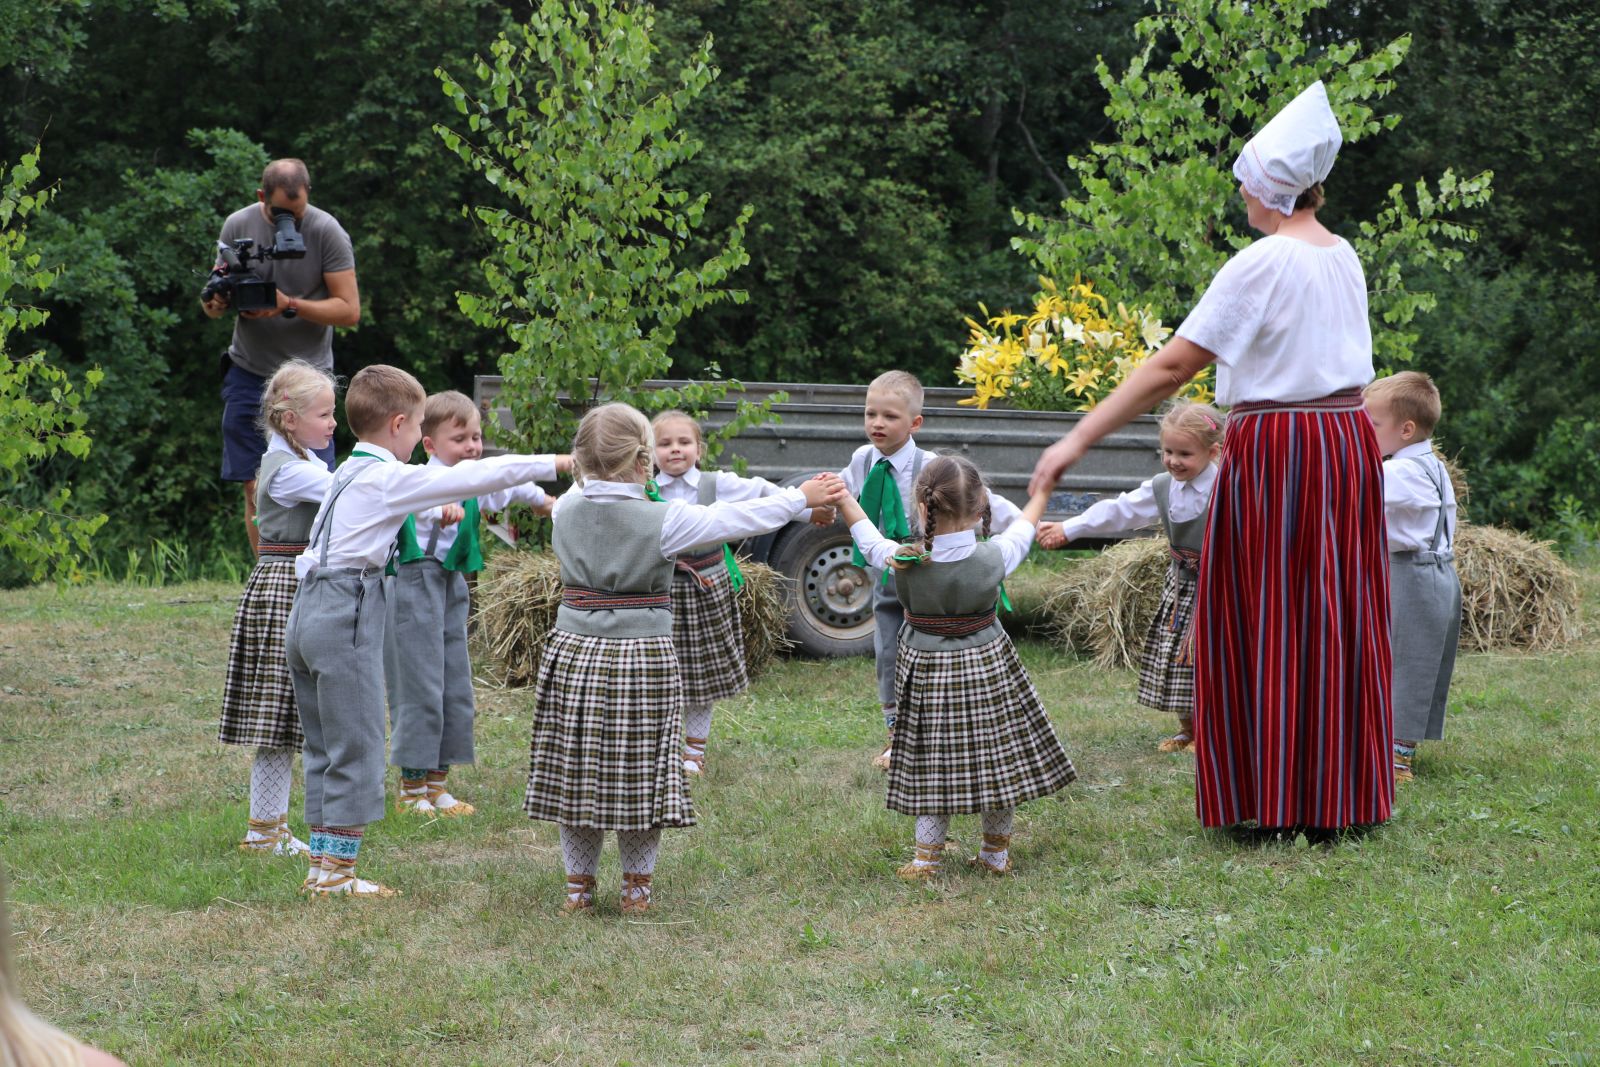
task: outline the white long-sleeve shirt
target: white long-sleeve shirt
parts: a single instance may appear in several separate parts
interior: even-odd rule
[[[663,558],[671,559],[693,547],[707,543],[732,541],[762,534],[783,526],[807,509],[804,492],[797,487],[779,489],[776,494],[738,502],[721,500],[711,505],[690,504],[679,500],[667,500],[661,505],[668,509],[663,522],[660,551]],[[641,483],[589,481],[558,498],[552,518],[558,524],[563,503],[572,492],[578,492],[586,499],[602,504],[625,500],[647,499]]]
[[[302,503],[321,503],[332,480],[332,473],[314,453],[309,459],[301,459],[282,435],[273,432],[268,439],[267,452],[280,452],[290,455],[292,459],[278,468],[265,487],[266,494],[279,505],[289,507]]]
[[[1137,488],[1111,499],[1099,501],[1083,512],[1062,522],[1062,533],[1069,541],[1091,537],[1104,537],[1152,527],[1160,524],[1160,515],[1153,491],[1153,479],[1144,482]],[[1207,508],[1219,472],[1215,463],[1209,465],[1189,481],[1172,480],[1168,497],[1170,518],[1175,523],[1185,522],[1197,517]]]
[[[1441,505],[1445,508],[1445,531],[1439,550],[1447,550],[1452,546],[1456,525],[1457,501],[1447,473],[1434,456],[1431,439],[1402,448],[1383,463],[1385,512],[1388,550],[1392,552],[1434,549],[1432,543]],[[1411,457],[1423,457],[1428,464],[1436,467],[1443,487],[1443,499],[1421,464]]]
[[[453,466],[405,464],[377,445],[361,442],[352,458],[363,464],[337,499],[328,532],[328,566],[343,568],[381,567],[387,560],[395,538],[407,515],[536,480],[554,462],[551,456],[505,455],[457,463]],[[303,579],[320,565],[319,539],[328,503],[325,498],[313,523],[311,545],[296,561],[297,574]],[[377,458],[370,460],[358,459],[360,452]]]
[[[1000,548],[1004,562],[1006,575],[1011,575],[1027,556],[1035,535],[1035,525],[1020,517],[1003,532],[992,537],[988,542]],[[850,526],[850,533],[870,566],[877,569],[886,568],[899,547],[898,543],[883,536],[870,520],[864,519]],[[973,554],[978,543],[976,534],[972,529],[934,535],[929,558],[934,562],[953,562],[965,559]]]
[[[500,512],[514,503],[523,503],[536,507],[543,504],[547,498],[545,491],[532,481],[494,492],[477,495],[480,511],[486,513]],[[419,546],[426,550],[429,539],[439,522],[439,514],[436,510],[416,514],[416,532]],[[439,528],[434,555],[441,562],[447,558],[459,530],[459,523],[452,523]],[[541,481],[553,481],[557,476],[555,457],[550,455],[528,457],[543,464],[535,477]],[[430,456],[426,466],[451,469],[435,456]]]
[[[665,501],[676,500],[691,504],[697,503],[700,481],[707,476],[715,478],[717,487],[716,500],[721,501],[737,502],[775,495],[782,491],[780,487],[764,479],[751,477],[743,477],[728,471],[703,472],[696,468],[691,468],[682,475],[676,476],[661,472],[655,478],[660,494]]]
[[[908,522],[914,526],[916,521],[916,510],[913,494],[913,472],[916,457],[920,451],[923,465],[940,457],[938,453],[918,447],[913,437],[909,437],[903,446],[892,455],[887,455],[870,443],[860,447],[852,454],[851,462],[839,474],[851,495],[859,498],[862,489],[861,460],[864,455],[867,474],[881,460],[887,458],[890,462]],[[991,509],[991,533],[997,533],[1005,530],[1021,515],[1021,510],[1009,500],[986,489]]]

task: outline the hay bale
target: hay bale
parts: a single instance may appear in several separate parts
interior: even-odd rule
[[[1164,536],[1121,541],[1093,558],[1079,561],[1066,570],[1043,610],[1062,645],[1070,650],[1092,655],[1098,665],[1108,668],[1132,668],[1138,664],[1145,632],[1157,610],[1169,556]]]
[[[1519,650],[1546,651],[1579,638],[1579,588],[1576,574],[1550,549],[1550,542],[1540,542],[1514,531],[1461,523],[1455,543],[1457,569],[1464,597],[1460,648],[1465,651]],[[1093,558],[1076,563],[1062,575],[1044,609],[1060,643],[1068,649],[1093,656],[1097,664],[1110,668],[1137,667],[1144,635],[1158,605],[1168,558],[1163,537],[1121,542]]]
[[[551,552],[500,551],[489,560],[475,595],[478,628],[489,653],[503,666],[506,685],[521,688],[534,684],[545,641],[554,623],[561,596],[559,565]],[[747,581],[738,595],[749,671],[752,679],[767,668],[775,657],[789,646],[782,576],[764,565],[740,561]]]
[[[1463,608],[1460,648],[1469,651],[1505,650],[1546,651],[1577,639],[1580,634],[1578,611],[1580,598],[1577,576],[1551,549],[1551,541],[1537,541],[1521,533],[1500,528],[1461,523],[1455,540],[1456,566],[1462,584]]]

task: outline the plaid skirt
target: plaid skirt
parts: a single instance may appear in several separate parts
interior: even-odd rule
[[[1008,637],[1002,635],[980,646],[952,651],[926,651],[900,644],[897,669],[897,716],[887,788],[887,808],[909,815],[958,814],[1006,809],[1059,790],[1076,778],[1076,770],[1059,742],[1043,706]]]
[[[677,663],[670,637],[608,638],[581,635],[555,629],[545,645],[536,679],[529,770],[523,806],[530,818],[602,830],[642,830],[693,825],[695,820],[682,773],[683,723]]]
[[[218,740],[226,745],[301,749],[304,741],[285,652],[285,628],[298,586],[294,556],[261,556],[249,576],[237,608],[231,633]]]
[[[671,587],[674,650],[677,656],[684,703],[687,707],[708,706],[717,701],[738,695],[750,686],[745,661],[743,631],[734,592],[726,569],[718,568],[704,575],[713,583],[708,589],[682,571],[676,571]]]
[[[1146,632],[1139,670],[1137,701],[1144,706],[1185,716],[1192,715],[1195,695],[1194,668],[1191,656],[1186,661],[1182,653],[1192,620],[1197,584],[1194,580],[1184,580],[1180,566],[1175,562],[1168,567],[1158,608]]]

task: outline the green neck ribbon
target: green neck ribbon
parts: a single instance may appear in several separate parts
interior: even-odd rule
[[[730,583],[735,594],[745,586],[745,577],[733,552],[730,545],[724,543],[723,548],[723,561],[729,575]],[[645,482],[645,492],[648,499],[655,502],[664,502],[657,483],[653,478]]]
[[[893,464],[886,458],[878,461],[869,472],[858,498],[859,503],[869,519],[886,538],[900,542],[911,535],[900,493],[894,479]],[[852,547],[852,559],[856,566],[866,566],[866,560],[858,547]]]

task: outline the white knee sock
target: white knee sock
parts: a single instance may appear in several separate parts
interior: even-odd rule
[[[696,755],[703,755],[705,750],[705,741],[709,738],[712,716],[712,705],[694,705],[685,707],[685,726],[686,748],[689,753]],[[699,745],[688,742],[690,738],[699,739]]]
[[[624,872],[640,874],[652,874],[655,867],[658,855],[661,831],[656,829],[641,831],[618,831],[618,840]]]
[[[604,840],[604,831],[560,824],[559,831],[563,862],[567,873],[594,876],[597,871]]]
[[[249,817],[258,821],[276,820],[288,812],[293,776],[294,751],[290,748],[261,748],[256,749],[251,771]]]

